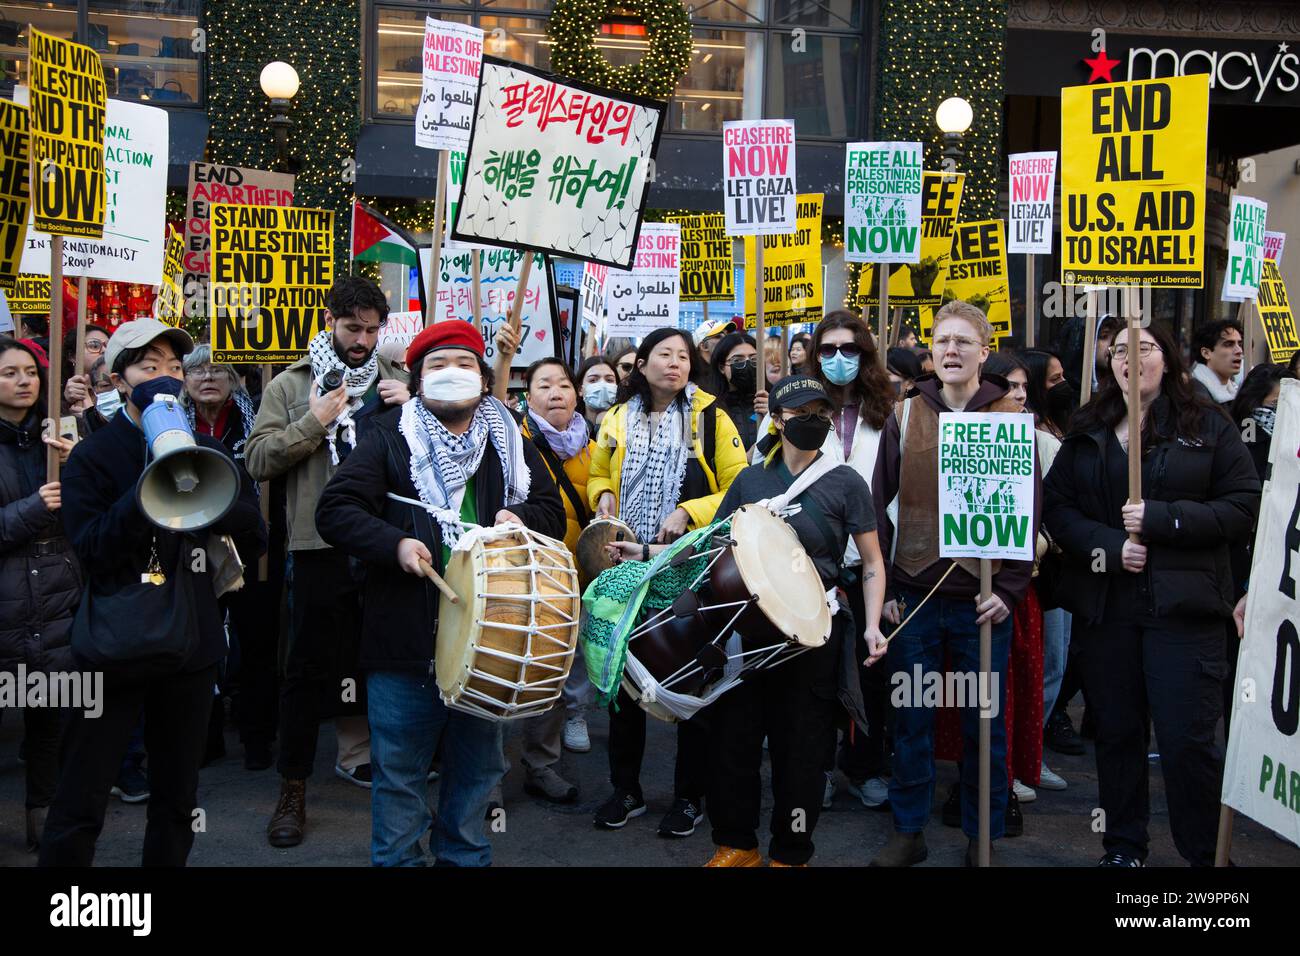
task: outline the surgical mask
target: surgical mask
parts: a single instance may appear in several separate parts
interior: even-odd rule
[[[483,382],[479,372],[457,367],[446,367],[426,373],[422,379],[422,393],[424,398],[432,401],[451,402],[461,402],[480,397],[483,392]]]
[[[820,358],[821,369],[829,382],[839,386],[847,385],[854,381],[858,376],[860,364],[860,356],[849,358],[844,356],[841,352],[837,352],[832,358]]]
[[[587,407],[596,411],[604,411],[611,407],[615,401],[617,386],[613,383],[605,381],[594,381],[586,384],[583,389],[583,399]]]
[[[784,440],[789,442],[794,448],[805,451],[814,451],[821,448],[831,427],[831,420],[818,416],[812,416],[807,418],[795,418],[784,420],[782,436]]]
[[[116,412],[122,407],[123,400],[119,391],[114,388],[98,394],[96,400],[96,407],[99,413],[107,420],[111,419]]]
[[[155,397],[162,395],[166,396],[179,397],[183,389],[183,381],[169,376],[163,375],[138,384],[132,389],[130,400],[137,410],[142,412],[154,401]]]

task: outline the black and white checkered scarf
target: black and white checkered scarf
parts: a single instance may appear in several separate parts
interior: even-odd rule
[[[696,386],[691,383],[663,414],[648,414],[640,396],[634,395],[627,401],[625,451],[620,479],[619,502],[620,519],[634,529],[641,541],[655,541],[663,520],[677,508],[692,444],[691,409]]]
[[[332,369],[337,369],[343,377],[343,384],[350,401],[334,422],[327,429],[326,438],[333,465],[339,465],[336,443],[340,436],[348,446],[356,448],[356,428],[352,415],[363,405],[364,397],[379,376],[377,349],[372,352],[367,362],[358,368],[350,368],[339,357],[334,347],[333,331],[328,328],[322,330],[310,340],[308,348],[314,382],[318,383],[325,374]]]

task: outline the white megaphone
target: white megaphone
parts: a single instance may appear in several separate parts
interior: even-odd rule
[[[150,458],[136,486],[136,501],[141,511],[152,523],[165,530],[184,532],[198,531],[215,523],[229,511],[239,494],[240,476],[234,461],[221,451],[197,444],[184,411],[174,395],[158,395],[141,413],[141,424]]]

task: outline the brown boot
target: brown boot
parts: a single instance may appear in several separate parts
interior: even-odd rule
[[[297,780],[283,779],[280,797],[267,829],[267,836],[269,844],[274,847],[291,847],[302,843],[305,826],[305,780]]]
[[[895,831],[886,845],[868,865],[872,867],[907,867],[923,861],[928,857],[928,850],[922,833],[902,833]]]

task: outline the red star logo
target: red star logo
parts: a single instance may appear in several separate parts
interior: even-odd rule
[[[1091,68],[1091,72],[1088,82],[1104,81],[1108,83],[1115,82],[1112,74],[1115,67],[1119,65],[1119,61],[1108,58],[1104,48],[1093,58],[1082,61]]]

